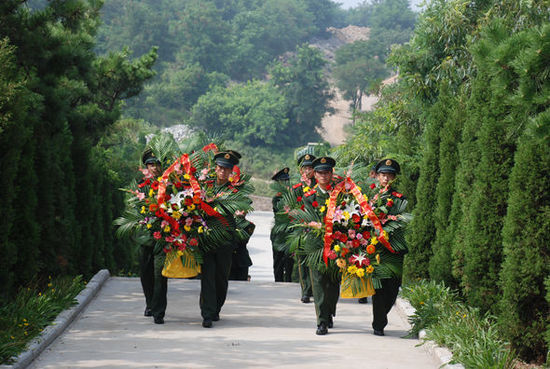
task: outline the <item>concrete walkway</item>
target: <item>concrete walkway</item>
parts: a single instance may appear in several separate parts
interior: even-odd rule
[[[300,289],[297,283],[273,283],[269,234],[272,218],[269,212],[256,212],[249,217],[258,227],[248,247],[255,265],[250,269],[251,282],[230,281],[228,297],[221,313],[221,320],[210,329],[202,328],[199,304],[200,280],[169,280],[168,305],[164,325],[154,325],[151,317],[143,317],[144,301],[139,279],[114,277],[109,279],[93,300],[69,328],[32,363],[28,368],[115,368],[126,369],[149,368],[328,368],[365,367],[370,369],[385,368],[438,368],[439,364],[420,347],[415,347],[419,340],[402,338],[407,332],[408,324],[395,307],[390,314],[385,337],[372,335],[372,305],[358,304],[356,299],[340,299],[333,329],[325,336],[315,336],[315,305],[300,303]]]

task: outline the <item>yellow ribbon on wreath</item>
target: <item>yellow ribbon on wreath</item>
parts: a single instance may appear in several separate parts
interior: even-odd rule
[[[341,292],[340,294],[342,298],[358,298],[367,297],[371,296],[375,294],[375,290],[373,285],[372,278],[368,277],[358,277],[351,274],[346,271],[342,271]],[[354,283],[354,279],[357,279],[359,283]]]
[[[169,278],[191,278],[196,276],[200,273],[201,269],[200,264],[196,262],[195,258],[189,251],[185,250],[180,254],[176,251],[172,250],[166,254],[166,257],[162,273],[163,276]]]

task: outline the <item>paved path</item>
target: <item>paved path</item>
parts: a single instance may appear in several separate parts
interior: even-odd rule
[[[95,298],[69,328],[32,363],[28,368],[107,368],[124,369],[157,368],[329,368],[365,367],[371,369],[387,368],[391,369],[438,368],[438,364],[420,347],[415,347],[417,340],[400,338],[406,334],[408,325],[394,307],[390,315],[385,337],[372,335],[372,306],[359,304],[356,299],[340,299],[334,328],[325,336],[315,336],[315,305],[299,303],[300,291],[297,283],[274,283],[271,271],[271,248],[269,242],[270,213],[251,214],[251,220],[257,224],[256,232],[249,245],[251,256],[255,264],[250,270],[251,282],[231,281],[227,300],[222,310],[221,319],[210,329],[202,328],[198,302],[200,287],[200,280],[169,280],[168,305],[164,325],[154,325],[151,318],[143,317],[144,301],[138,278],[110,278]]]

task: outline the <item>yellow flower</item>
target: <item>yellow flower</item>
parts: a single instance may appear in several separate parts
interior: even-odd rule
[[[357,270],[357,267],[354,265],[352,265],[348,267],[347,272],[350,274],[355,274]]]
[[[48,285],[48,287],[52,287],[52,283],[48,283],[47,287]],[[25,321],[25,320],[24,319],[24,321]]]
[[[146,226],[148,230],[149,229],[152,228],[152,225],[148,223]]]
[[[11,339],[15,339],[15,337],[14,336],[10,336]]]
[[[149,197],[152,197],[154,193],[153,189],[150,189],[149,192]]]
[[[365,274],[365,269],[363,268],[358,268],[357,272],[356,270],[356,275],[359,277],[363,277]]]
[[[323,205],[319,210],[320,212],[324,212],[326,209],[325,205],[324,207]]]
[[[375,256],[377,263],[378,264],[380,264],[380,254],[376,254],[376,258]]]
[[[28,326],[30,324],[27,322],[23,324],[25,325],[23,326]]]
[[[369,201],[368,197],[365,195],[363,195],[365,200],[365,201]]]
[[[189,211],[193,211],[196,207],[195,204],[190,204],[192,205],[187,206],[187,210]]]
[[[339,252],[341,249],[339,245],[335,245],[333,249],[335,252]]]
[[[143,214],[147,213],[146,212],[145,206],[142,206],[140,213]]]
[[[350,216],[349,212],[345,211],[344,210],[343,215],[346,221],[350,219],[351,216]]]
[[[176,211],[176,213],[175,211],[172,215],[173,218],[177,220],[178,219],[180,219],[181,215],[181,213],[180,213]]]
[[[366,268],[366,273],[370,274],[374,271],[374,267],[372,265],[368,265]]]
[[[362,190],[360,186],[357,186],[357,188],[360,192]]]
[[[167,233],[170,232],[170,226],[168,225],[166,225],[163,230],[165,230],[163,231]]]
[[[28,332],[26,331],[23,333],[26,335],[28,335]]]
[[[161,176],[157,178],[157,181],[160,182],[162,181],[162,176]]]
[[[383,237],[387,240],[388,240],[388,234],[384,229],[382,232]]]
[[[372,237],[371,240],[371,244],[376,245],[378,243],[378,239],[376,237]]]
[[[185,174],[183,177],[184,179],[189,180],[190,178],[189,174]]]
[[[177,254],[178,256],[182,256],[183,255],[183,251],[179,250],[178,249]]]
[[[339,258],[336,261],[336,263],[339,268],[343,268],[345,267],[347,263],[346,263],[345,259]]]
[[[191,227],[187,225],[184,226],[185,231],[187,231],[187,232],[191,231]]]
[[[310,187],[306,186],[305,188],[304,186],[303,192],[305,193],[310,191],[311,190]]]
[[[199,226],[198,231],[199,235],[200,234],[204,232],[203,226]]]
[[[327,198],[325,201],[325,205],[328,205],[330,201],[330,198]]]
[[[24,317],[23,322],[27,322],[27,319],[25,318]]]

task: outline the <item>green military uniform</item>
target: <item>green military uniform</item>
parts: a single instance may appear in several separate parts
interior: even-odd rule
[[[327,333],[327,328],[331,328],[333,324],[333,318],[336,314],[336,308],[339,297],[340,283],[334,276],[328,273],[324,273],[314,267],[310,267],[310,276],[312,283],[312,289],[316,311],[318,328],[317,335],[323,335]],[[314,189],[304,195],[304,201],[312,206],[316,202],[318,206],[322,206],[330,196],[330,190],[325,191],[317,184]],[[313,164],[315,171],[321,171],[332,170],[335,164],[334,159],[327,157],[322,157],[314,160]],[[320,239],[320,248],[323,248],[323,240]],[[331,186],[333,187],[335,179],[331,179]]]
[[[272,243],[274,278],[276,282],[292,282],[292,274],[294,262],[293,257],[281,249],[286,242],[287,232],[276,232],[274,227],[272,227],[270,235],[270,239]],[[287,183],[289,179],[289,168],[284,168],[273,175],[272,180]],[[272,199],[272,205],[274,214],[282,210],[281,205],[282,193],[277,193]]]
[[[313,295],[309,267],[305,264],[305,256],[297,254],[297,258],[299,278],[301,289],[301,301],[304,303],[309,303],[310,299]],[[298,183],[292,186],[294,197],[303,199],[304,189],[313,188],[316,182],[314,178],[310,178],[308,183],[303,179]],[[311,166],[316,157],[310,154],[303,154],[298,160],[299,167]]]
[[[372,325],[375,335],[384,335],[384,329],[388,322],[387,316],[395,302],[401,285],[402,276],[400,275],[395,277],[381,280],[382,288],[375,290],[375,295],[372,296],[373,310],[373,321]],[[376,173],[394,173],[396,176],[400,171],[400,166],[394,159],[384,159],[375,166]],[[402,200],[405,198],[390,187],[386,190],[390,193],[390,198],[394,200],[398,197]],[[404,251],[399,255],[404,256]],[[388,215],[392,214],[391,209]],[[402,257],[401,264],[403,261]]]
[[[228,220],[230,225],[233,229],[234,235],[233,239],[226,244],[218,246],[215,251],[206,252],[203,256],[203,263],[201,266],[201,282],[200,303],[201,315],[203,319],[202,327],[209,328],[212,326],[212,321],[217,321],[222,307],[226,299],[228,287],[228,280],[231,268],[232,254],[238,239],[235,227],[235,219],[231,216]],[[239,156],[238,153],[228,151],[216,154],[214,158],[217,165],[226,168],[231,168],[238,163]],[[219,193],[225,191],[239,191],[229,182],[219,185],[214,181],[212,185],[215,193]]]
[[[164,266],[165,254],[161,247],[154,247],[154,243],[147,245],[142,245],[139,256],[140,272],[140,279],[146,302],[145,316],[154,316],[154,323],[161,324],[164,322],[165,311],[167,306],[167,278],[162,275],[162,270]],[[151,164],[160,164],[160,160],[153,154],[152,150],[148,149],[142,154],[142,161],[144,165]],[[145,186],[141,191],[147,193],[149,190],[149,186]]]
[[[255,224],[245,219],[240,226],[245,232],[247,236],[244,238],[239,240],[237,246],[233,252],[232,257],[231,269],[229,277],[229,280],[248,280],[249,275],[248,272],[249,268],[252,264],[252,261],[247,250],[246,246],[255,229]]]

